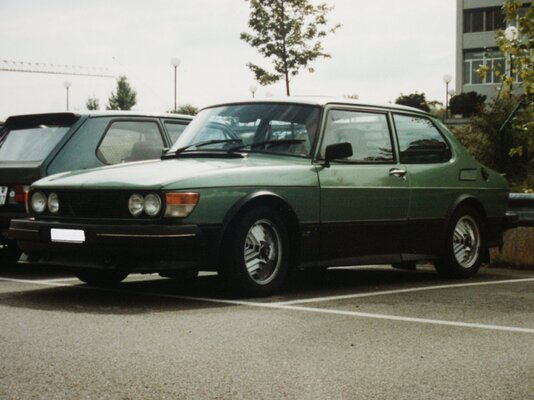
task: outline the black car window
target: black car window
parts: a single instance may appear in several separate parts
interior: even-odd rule
[[[345,160],[356,162],[393,162],[394,158],[392,142],[386,114],[344,110],[332,110],[328,112],[327,119],[321,151],[321,156],[324,157],[326,146],[333,144],[347,142],[352,145],[353,155]]]
[[[431,121],[427,118],[414,116],[395,114],[394,119],[399,142],[400,162],[408,164],[433,163],[439,163],[448,161],[451,156],[451,152],[447,143],[441,134]]]
[[[165,126],[169,134],[172,143],[175,143],[181,135],[187,126],[187,124],[185,123],[181,123],[175,122],[165,121]]]
[[[53,149],[65,135],[70,128],[68,127],[62,127],[42,125],[38,127],[29,129],[19,129],[9,131],[0,138],[0,161],[40,161],[46,158]]]
[[[110,125],[98,147],[96,153],[98,158],[106,164],[114,164],[122,162],[137,161],[142,160],[160,158],[164,145],[160,131],[156,122],[148,121],[115,121]]]

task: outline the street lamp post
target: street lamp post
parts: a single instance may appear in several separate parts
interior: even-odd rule
[[[519,34],[518,29],[514,26],[509,26],[504,30],[504,35],[507,41],[511,43],[518,39]],[[509,68],[510,74],[509,72],[510,80],[510,92],[512,91],[513,87],[514,78],[513,73],[513,57],[511,53],[510,52],[509,64]]]
[[[172,57],[174,58],[171,58],[171,65],[173,66],[174,70],[174,112],[178,111],[177,110],[177,68],[180,64],[180,60],[176,57]]]
[[[66,81],[64,82],[64,86],[66,89],[66,110],[69,111],[69,88],[71,87],[71,83],[70,81]]]
[[[448,118],[448,106],[449,94],[449,90],[448,88],[449,84],[452,80],[452,76],[450,74],[447,74],[443,75],[443,81],[446,85],[446,93],[445,112],[445,117]]]
[[[249,89],[252,94],[252,98],[255,98],[255,94],[257,90],[257,86],[253,84],[249,86]]]
[[[454,88],[452,88],[448,90],[449,100],[449,104],[450,106],[450,101],[453,96],[455,96],[456,92]]]

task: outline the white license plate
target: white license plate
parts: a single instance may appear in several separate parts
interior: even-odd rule
[[[50,230],[51,242],[77,243],[81,243],[85,242],[85,234],[83,230],[67,229],[61,229],[53,228]]]
[[[5,204],[7,199],[8,187],[6,186],[0,186],[0,205],[4,205]]]

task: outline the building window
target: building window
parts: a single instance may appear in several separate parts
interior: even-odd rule
[[[464,11],[464,33],[469,33],[489,31],[494,31],[500,29],[505,29],[506,25],[505,17],[501,8],[497,7],[498,8],[469,10]]]
[[[463,83],[467,85],[472,84],[496,84],[501,82],[501,78],[505,73],[505,59],[498,49],[487,49],[485,50],[466,50],[464,53],[463,78]],[[489,67],[489,70],[484,78],[476,71],[483,66]]]

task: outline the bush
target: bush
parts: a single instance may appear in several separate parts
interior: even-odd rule
[[[408,106],[412,107],[428,112],[431,110],[428,104],[424,93],[418,94],[420,93],[416,92],[411,94],[405,95],[401,94],[395,101],[396,104]]]
[[[471,91],[472,92],[462,93],[454,96],[450,98],[449,107],[450,111],[452,115],[460,114],[464,117],[470,117],[474,115],[478,114],[482,111],[486,97],[475,92]]]

